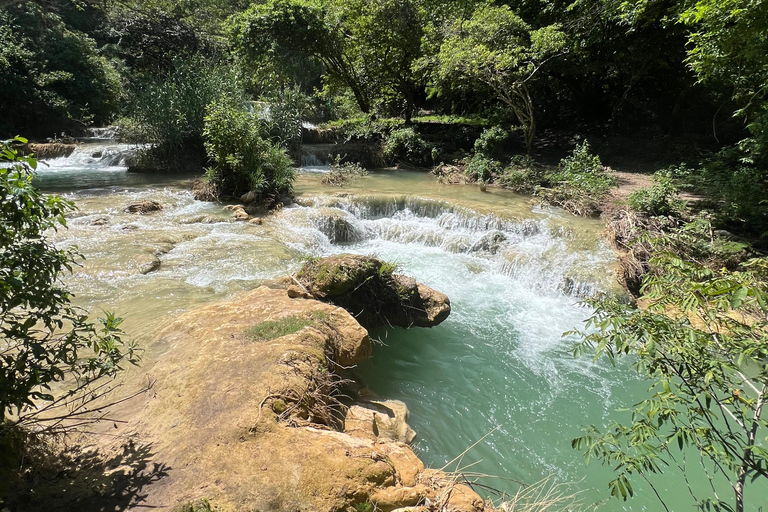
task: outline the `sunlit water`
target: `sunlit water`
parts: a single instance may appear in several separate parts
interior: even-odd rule
[[[570,355],[573,338],[561,334],[581,326],[591,312],[579,300],[600,291],[620,293],[614,278],[615,256],[602,240],[600,221],[575,218],[557,209],[534,207],[529,199],[495,189],[484,193],[472,186],[442,186],[426,174],[397,171],[376,171],[343,189],[323,187],[317,173],[303,173],[296,183],[297,203],[257,225],[231,222],[223,204],[194,201],[189,191],[191,177],[130,175],[121,164],[133,148],[102,143],[81,148],[70,158],[53,160],[39,169],[39,186],[65,194],[80,207],[56,238],[60,245],[76,244],[87,260],[69,281],[79,303],[95,312],[111,308],[125,316],[125,330],[152,354],[151,336],[172,317],[201,304],[223,299],[299,268],[302,257],[347,252],[375,255],[398,264],[402,271],[450,296],[453,313],[442,325],[431,329],[383,329],[371,333],[382,341],[358,371],[375,394],[408,403],[411,424],[418,434],[414,448],[429,466],[441,467],[490,431],[498,429],[464,456],[460,465],[496,477],[485,483],[513,493],[518,481],[532,483],[550,475],[557,482],[571,482],[586,504],[601,504],[600,510],[663,510],[650,490],[638,484],[639,496],[625,503],[606,498],[611,471],[594,463],[588,466],[570,444],[585,424],[604,424],[616,409],[639,401],[647,387],[630,370]],[[681,477],[655,479],[671,510],[693,510]],[[123,210],[130,202],[152,199],[164,204],[163,211],[148,215],[132,215]],[[160,267],[145,275],[140,272],[156,257]]]

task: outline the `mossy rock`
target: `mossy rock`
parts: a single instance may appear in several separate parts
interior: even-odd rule
[[[395,274],[396,266],[372,257],[359,255],[344,254],[316,260],[308,261],[297,274],[303,287],[313,298],[335,304],[347,310],[367,329],[380,325],[395,325],[408,328],[413,326],[430,327],[441,323],[450,314],[450,301],[445,295],[420,284],[413,279],[402,275]]]

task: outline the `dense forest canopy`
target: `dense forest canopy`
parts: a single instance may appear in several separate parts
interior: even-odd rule
[[[56,0],[41,2],[4,1],[2,8],[1,46],[3,135],[24,131],[40,137],[113,121],[130,110],[130,100],[147,82],[174,69],[174,57],[231,66],[243,74],[249,94],[256,99],[296,85],[313,98],[320,109],[319,116],[328,118],[364,114],[410,119],[419,109],[441,114],[485,114],[509,107],[508,121],[532,133],[531,115],[540,129],[577,127],[623,134],[698,135],[725,144],[751,137],[762,147],[765,136],[766,5],[757,1],[645,1],[634,3],[589,0],[484,2],[470,1],[402,0],[344,2],[331,0],[270,0],[266,2],[79,2]]]

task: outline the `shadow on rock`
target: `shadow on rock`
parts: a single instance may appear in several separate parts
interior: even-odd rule
[[[163,463],[151,462],[153,455],[150,444],[135,445],[131,440],[113,453],[103,455],[93,448],[76,446],[70,447],[55,446],[48,440],[37,440],[31,435],[22,441],[23,436],[15,432],[13,444],[20,447],[11,458],[20,464],[6,465],[2,470],[5,485],[10,484],[10,488],[5,490],[2,505],[12,512],[52,512],[78,510],[84,512],[102,512],[128,509],[134,507],[153,508],[159,504],[146,503],[147,495],[144,489],[150,484],[167,476],[171,468]]]

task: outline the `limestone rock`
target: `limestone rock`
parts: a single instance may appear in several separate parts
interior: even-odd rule
[[[384,401],[371,401],[351,406],[348,410],[344,422],[344,431],[352,435],[358,435],[362,437],[378,438],[407,443],[411,443],[417,434],[407,425],[408,411],[407,407],[403,402],[395,400],[388,400]]]
[[[247,222],[250,224],[257,225],[262,225],[263,223],[263,219],[258,217],[256,217],[251,219]]]
[[[257,192],[252,190],[244,194],[240,197],[240,201],[241,201],[246,204],[251,203],[257,200],[259,196]]]
[[[469,486],[462,484],[455,484],[450,490],[450,495],[445,510],[452,512],[479,512],[484,509],[485,503],[483,499],[473,490]]]
[[[163,206],[159,202],[151,200],[142,201],[130,204],[124,208],[125,213],[138,214],[144,214],[151,213],[162,210]]]
[[[418,505],[429,493],[427,489],[424,485],[419,484],[413,487],[401,487],[380,489],[370,496],[370,501],[375,505],[377,509],[386,512],[391,512],[399,508],[414,506]]]
[[[406,327],[429,327],[437,325],[450,315],[450,300],[443,294],[417,282],[412,278],[394,273],[394,267],[372,257],[358,255],[342,254],[306,263],[297,275],[303,286],[314,298],[335,304],[346,309],[357,318],[363,326],[369,328],[384,324]]]

